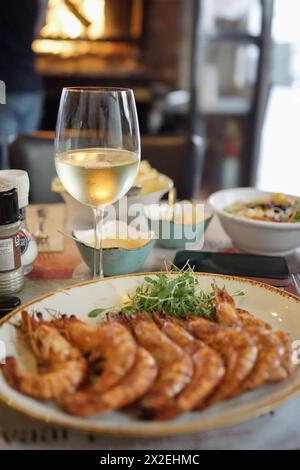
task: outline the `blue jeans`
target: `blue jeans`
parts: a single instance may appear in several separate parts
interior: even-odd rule
[[[43,101],[43,93],[40,91],[35,91],[33,92],[8,92],[6,95],[6,104],[0,104],[0,139],[2,158],[0,163],[0,167],[5,168],[9,167],[8,154],[8,144],[13,141],[17,135],[22,134],[31,133],[38,129],[40,121]]]

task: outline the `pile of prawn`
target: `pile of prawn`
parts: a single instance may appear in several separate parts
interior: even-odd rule
[[[281,331],[273,331],[270,325],[260,320],[245,310],[238,309],[228,292],[215,286],[217,323],[192,315],[181,319],[158,315],[154,312],[152,316],[142,313],[129,317],[121,313],[107,316],[106,321],[96,326],[89,325],[73,316],[58,315],[47,321],[41,314],[32,315],[23,310],[21,321],[17,328],[36,359],[36,370],[30,372],[22,369],[14,357],[7,357],[1,369],[9,385],[20,392],[40,400],[53,400],[68,414],[84,417],[131,406],[144,419],[160,420],[173,418],[184,412],[202,409],[246,392],[257,389],[266,383],[282,381],[294,371],[293,354],[289,335]]]

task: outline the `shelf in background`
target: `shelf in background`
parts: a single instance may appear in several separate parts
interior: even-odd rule
[[[248,98],[233,96],[226,97],[221,97],[216,104],[207,105],[203,102],[201,108],[202,114],[219,115],[246,115],[250,112],[251,108],[251,102]]]
[[[205,115],[218,115],[239,116],[243,116],[249,114],[251,110],[251,100],[247,98],[235,96],[230,96],[224,97],[224,96],[219,98],[217,102],[209,104],[207,103],[201,102],[200,107],[200,114]],[[160,111],[167,115],[184,115],[188,114],[190,108],[189,99],[186,102],[179,105],[170,105],[166,104],[160,108]]]
[[[204,38],[205,40],[216,41],[227,41],[239,43],[253,44],[260,45],[262,41],[262,37],[259,35],[257,36],[246,33],[234,32],[224,32],[216,31],[214,32],[208,32],[204,33]]]

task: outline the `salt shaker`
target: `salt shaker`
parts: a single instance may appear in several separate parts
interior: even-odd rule
[[[21,224],[19,217],[19,211],[17,193],[12,183],[0,179],[0,295],[8,295],[21,290],[24,284],[24,276],[23,269],[21,265],[21,257],[19,231]]]
[[[24,272],[25,275],[32,271],[34,262],[38,254],[37,244],[35,239],[28,230],[26,222],[26,208],[28,204],[29,188],[30,186],[28,174],[25,170],[4,170],[0,171],[0,177],[12,183],[17,190],[19,207],[19,217],[22,223],[19,234],[20,238],[21,260]]]

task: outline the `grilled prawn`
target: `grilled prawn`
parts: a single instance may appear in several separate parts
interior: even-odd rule
[[[252,372],[242,385],[240,392],[244,392],[248,390],[252,390],[256,389],[266,382],[271,381],[279,381],[284,380],[287,376],[287,372],[283,366],[284,356],[285,351],[282,343],[279,337],[274,333],[269,325],[253,316],[245,310],[237,309],[237,313],[244,329],[249,332],[257,345],[258,349],[258,358]]]
[[[270,325],[255,317],[247,311],[241,309],[237,309],[237,312],[242,322],[243,327],[247,329],[252,332],[254,331],[255,327],[266,330],[265,333],[269,333],[273,339],[273,343],[277,344],[279,358],[280,362],[281,370],[277,370],[277,373],[271,374],[271,381],[273,376],[275,381],[278,380],[282,380],[288,375],[292,373],[295,368],[295,365],[293,361],[293,357],[292,340],[289,334],[283,331],[273,331]],[[285,375],[284,370],[286,373]]]
[[[253,341],[247,333],[243,331],[239,331],[229,327],[219,325],[202,318],[193,318],[187,321],[187,327],[190,332],[216,350],[222,357],[225,363],[226,371],[224,376],[217,389],[209,399],[206,405],[211,405],[223,399],[228,398],[233,396],[241,383],[250,372],[254,366],[257,356],[257,348]]]
[[[258,349],[257,359],[252,370],[245,379],[236,393],[239,394],[249,390],[255,390],[267,381],[280,381],[287,377],[287,369],[291,361],[289,359],[288,341],[280,340],[277,334],[273,332],[271,326],[263,321],[255,317],[245,310],[236,308],[233,298],[229,295],[225,289],[220,289],[215,287],[216,299],[216,310],[218,322],[222,324],[229,325],[238,329],[242,328],[243,330],[248,332],[255,343]],[[285,355],[286,367],[284,367],[284,352],[286,351]]]
[[[164,333],[168,335],[170,339],[180,346],[187,353],[191,355],[194,366],[194,373],[191,381],[176,398],[172,407],[167,408],[160,413],[158,417],[161,419],[169,418],[185,411],[189,411],[200,405],[212,392],[221,380],[225,372],[223,361],[218,353],[204,343],[196,339],[177,322],[171,319],[167,319],[156,316],[156,320]]]
[[[130,331],[123,325],[116,321],[110,320],[108,322],[98,326],[91,326],[74,317],[59,317],[50,323],[55,325],[59,330],[70,342],[78,347],[83,354],[88,358],[88,362],[93,365],[97,372],[93,377],[93,381],[89,386],[90,390],[98,393],[102,393],[118,383],[129,371],[132,367],[135,361],[137,350],[137,345]]]
[[[216,305],[216,314],[218,323],[220,323],[227,326],[231,326],[235,327],[237,326],[241,326],[241,322],[237,314],[236,309],[235,303],[232,297],[228,293],[225,288],[221,289],[215,286],[214,291],[215,289]]]
[[[138,347],[137,350],[135,362],[132,368],[129,372],[118,384],[101,394],[96,393],[89,390],[84,390],[78,391],[72,394],[67,394],[62,397],[59,403],[67,413],[77,416],[86,416],[98,413],[121,408],[130,404],[140,399],[147,391],[151,386],[157,374],[157,369],[155,361],[151,355],[142,347]]]
[[[146,315],[140,314],[129,320],[128,320],[140,345],[144,347],[154,358],[158,366],[159,372],[158,377],[151,388],[142,400],[141,404],[144,410],[150,411],[149,415],[158,409],[169,404],[171,400],[175,397],[190,383],[193,373],[193,363],[191,357],[187,354],[176,344],[172,341],[163,333],[160,330],[153,320]]]
[[[21,369],[14,357],[10,357],[6,358],[6,362],[1,367],[4,375],[7,381],[12,387],[25,394],[41,400],[58,399],[63,393],[76,389],[85,381],[87,374],[87,363],[77,348],[72,345],[53,327],[46,325],[35,320],[25,311],[23,311],[21,325],[20,329],[24,335],[24,339],[30,345],[38,364],[38,372],[28,372]]]

